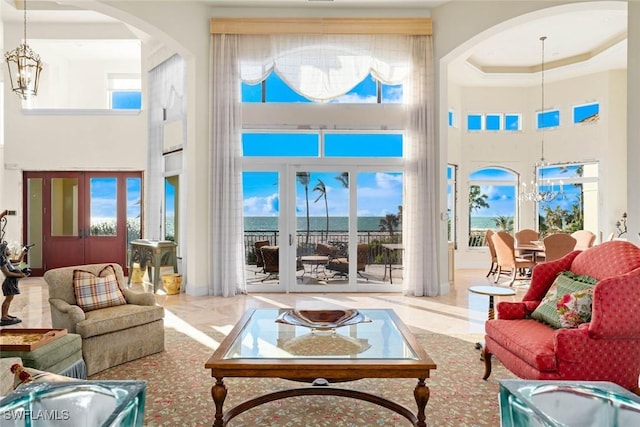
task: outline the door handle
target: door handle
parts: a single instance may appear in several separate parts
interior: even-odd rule
[[[292,246],[293,244],[293,238],[292,234],[289,234],[289,245]]]

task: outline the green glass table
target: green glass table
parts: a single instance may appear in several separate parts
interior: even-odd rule
[[[276,322],[277,318],[292,309],[251,309],[243,316],[206,364],[216,382],[212,387],[212,396],[216,407],[214,426],[223,427],[234,417],[247,410],[264,403],[294,396],[325,395],[341,396],[367,401],[387,408],[403,416],[415,426],[426,427],[425,411],[429,396],[429,389],[424,382],[436,365],[392,309],[367,309],[359,311],[366,321],[329,330],[315,330],[308,327]],[[336,382],[346,382],[365,378],[417,378],[417,384],[414,389],[414,396],[417,406],[415,413],[402,405],[373,394],[330,385]],[[310,386],[280,390],[250,399],[226,411],[222,409],[228,391],[224,381],[225,377],[281,378],[296,381],[310,383]]]

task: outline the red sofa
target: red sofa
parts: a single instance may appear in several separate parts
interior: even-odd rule
[[[495,355],[507,369],[523,379],[552,380],[611,381],[639,394],[640,358],[640,247],[625,241],[612,241],[595,246],[584,251],[574,251],[557,260],[539,264],[534,267],[530,287],[521,302],[500,302],[497,306],[498,318],[486,321],[486,344],[483,349],[485,368],[484,380],[491,374],[491,356]],[[555,329],[530,317],[545,295],[559,273],[567,270],[579,275],[586,275],[599,279],[593,290],[591,321],[574,328]]]

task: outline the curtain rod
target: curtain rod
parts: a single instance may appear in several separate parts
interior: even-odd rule
[[[380,34],[393,35],[432,35],[432,18],[211,18],[210,23],[210,34],[242,34],[246,35],[283,34],[361,34],[376,35]]]

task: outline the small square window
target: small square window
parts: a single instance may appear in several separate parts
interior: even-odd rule
[[[560,114],[559,110],[555,109],[537,113],[537,129],[547,128],[554,127],[558,127],[560,124]]]
[[[470,131],[479,131],[483,129],[482,124],[482,115],[478,114],[469,114],[467,117],[467,129]]]
[[[589,104],[575,106],[573,108],[573,124],[596,122],[599,120],[599,103],[593,103]]]
[[[111,91],[111,109],[117,109],[140,110],[141,108],[141,92],[137,91]]]
[[[505,130],[508,131],[520,131],[521,129],[521,118],[520,114],[505,114]]]
[[[497,131],[501,130],[502,115],[498,114],[487,114],[486,117],[486,130],[493,131]]]

